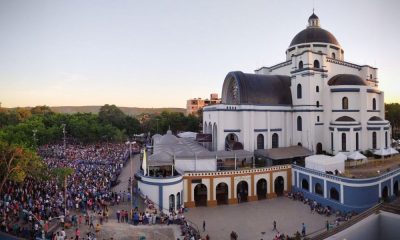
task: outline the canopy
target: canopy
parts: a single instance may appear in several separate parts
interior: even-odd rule
[[[353,160],[357,160],[366,159],[367,157],[360,153],[361,152],[355,151],[346,158]]]
[[[374,155],[382,156],[386,156],[391,155],[388,151],[382,148],[374,151]]]
[[[274,160],[286,159],[290,159],[296,157],[304,157],[312,155],[312,152],[306,148],[305,148],[301,146],[288,146],[290,147],[285,147],[268,149],[264,149],[256,150],[255,153],[264,157]]]
[[[387,151],[390,155],[398,154],[399,152],[396,150],[392,148],[388,148]]]
[[[336,159],[343,161],[347,160],[347,156],[341,152],[337,153],[334,157]]]
[[[305,160],[305,167],[308,168],[323,172],[329,171],[333,172],[337,170],[341,172],[345,172],[344,171],[345,164],[344,163],[345,159],[337,157],[332,157],[325,155],[311,155],[313,156],[306,157]]]
[[[185,138],[196,139],[196,137],[197,133],[195,132],[181,132],[183,133],[179,133],[178,136],[179,137],[181,138]]]

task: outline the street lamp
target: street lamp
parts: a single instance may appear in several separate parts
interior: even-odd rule
[[[133,201],[132,186],[133,178],[132,174],[133,172],[132,167],[133,165],[131,157],[132,153],[132,144],[136,144],[136,141],[131,142],[130,140],[129,142],[129,138],[126,143],[126,145],[129,145],[129,156],[130,172],[130,176],[131,180],[129,188],[130,188],[131,204],[131,209],[133,206]]]

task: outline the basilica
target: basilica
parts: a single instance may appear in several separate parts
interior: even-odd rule
[[[203,119],[204,133],[212,135],[212,142],[209,146],[209,150],[243,149],[249,151],[295,146],[301,146],[316,154],[326,153],[334,155],[341,152],[347,155],[355,151],[362,151],[387,148],[390,140],[390,123],[384,119],[384,94],[378,87],[377,68],[367,65],[358,65],[344,60],[344,50],[333,34],[321,27],[320,20],[314,13],[309,18],[307,27],[294,36],[285,52],[286,60],[270,67],[261,67],[253,73],[244,73],[240,71],[233,71],[228,73],[224,81],[222,89],[222,104],[204,107]]]

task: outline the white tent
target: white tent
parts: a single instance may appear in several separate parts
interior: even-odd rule
[[[355,151],[347,157],[348,159],[353,160],[359,160],[366,159],[367,157],[360,153],[361,152]]]
[[[184,138],[196,139],[197,133],[195,132],[184,132],[177,134],[179,136],[177,137]]]
[[[374,151],[374,155],[383,156],[387,156],[391,154],[386,150],[382,148]]]
[[[386,150],[389,155],[392,155],[400,153],[396,150],[392,148],[389,148]]]
[[[341,152],[337,153],[334,157],[336,159],[343,161],[347,160],[347,156]]]
[[[337,170],[341,172],[345,172],[344,171],[345,164],[344,163],[345,159],[337,157],[332,157],[325,155],[311,155],[313,156],[306,157],[305,160],[305,167],[308,168],[323,172],[329,171],[333,172]]]

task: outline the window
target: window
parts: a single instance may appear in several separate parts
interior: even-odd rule
[[[302,119],[299,115],[297,118],[297,131],[302,131]]]
[[[330,190],[330,199],[334,200],[339,201],[339,192],[335,189],[337,188],[332,187]]]
[[[264,138],[263,134],[258,134],[257,139],[257,149],[264,149]]]
[[[314,190],[316,194],[321,195],[323,195],[323,190],[321,184],[317,183],[316,182],[315,189]]]
[[[344,133],[342,133],[342,151],[346,151],[346,134]]]
[[[356,136],[356,150],[360,149],[359,148],[359,135],[357,131]]]
[[[336,57],[335,53],[333,52],[331,55],[334,60]]]
[[[314,63],[314,68],[320,68],[320,64],[318,60],[315,60]]]
[[[331,149],[333,153],[334,147],[334,139],[333,132],[331,132]]]
[[[385,148],[388,148],[388,132],[385,132]]]
[[[370,74],[370,78],[372,81],[373,76],[372,78],[372,74]]]
[[[302,98],[302,88],[301,84],[298,84],[297,87],[297,98],[300,99]]]
[[[372,148],[375,149],[377,148],[377,139],[376,132],[373,132],[372,135]]]
[[[348,98],[347,97],[343,97],[342,100],[342,109],[348,109]]]
[[[305,179],[303,179],[302,182],[302,189],[309,190],[309,184],[307,180]]]
[[[317,107],[321,106],[319,105],[319,101],[316,102],[316,107]]]
[[[298,68],[301,69],[303,69],[303,62],[301,61],[300,60]]]
[[[175,211],[175,195],[171,194],[169,197],[169,210],[171,211]]]
[[[317,117],[317,122],[321,121],[320,120],[320,117],[318,115]]]
[[[279,138],[277,133],[274,133],[272,136],[272,148],[278,148],[279,146]]]
[[[316,92],[319,92],[319,86],[316,86]]]
[[[375,110],[376,110],[376,100],[377,99],[373,98],[372,103],[372,109]]]

